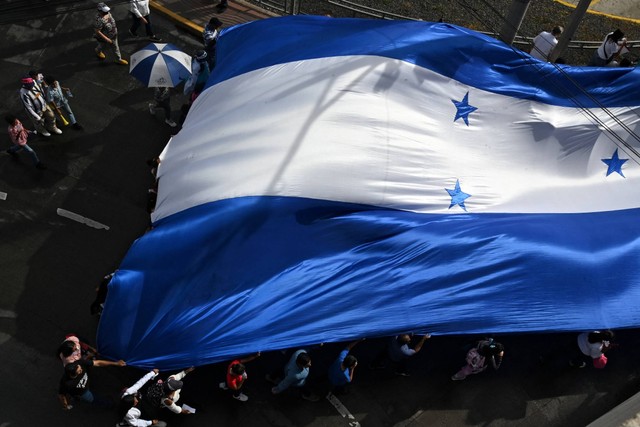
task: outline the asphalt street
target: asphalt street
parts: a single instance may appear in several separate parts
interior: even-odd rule
[[[144,161],[159,154],[174,130],[165,124],[160,111],[153,117],[147,107],[153,92],[128,75],[128,67],[115,64],[109,51],[105,62],[97,60],[91,35],[95,1],[0,1],[0,103],[3,114],[14,113],[31,128],[18,97],[21,76],[35,68],[55,77],[74,92],[70,103],[84,131],[63,127],[63,134],[36,138],[29,142],[49,169],[37,171],[23,152],[16,160],[3,152],[11,145],[4,127],[0,134],[0,290],[0,370],[3,386],[0,391],[0,427],[61,426],[113,426],[117,419],[114,411],[98,410],[78,404],[72,411],[63,411],[57,399],[57,385],[63,369],[53,354],[66,333],[74,332],[93,341],[99,319],[89,315],[89,306],[102,276],[116,268],[132,242],[144,233],[147,226],[146,194],[152,178]],[[268,353],[248,365],[247,403],[236,402],[217,388],[226,367],[221,365],[199,367],[186,378],[181,401],[199,409],[195,415],[177,417],[167,412],[158,415],[172,426],[309,426],[316,427],[371,426],[584,426],[638,391],[640,383],[638,329],[618,332],[619,349],[610,355],[610,363],[604,370],[568,368],[567,345],[575,334],[556,334],[495,337],[505,344],[506,354],[502,369],[455,383],[449,378],[463,363],[466,346],[479,337],[433,337],[411,362],[411,377],[397,377],[390,371],[372,371],[366,367],[383,345],[382,339],[367,339],[353,350],[360,361],[352,391],[332,401],[325,399],[327,383],[322,374],[341,348],[341,344],[328,344],[313,351],[313,386],[322,399],[312,404],[292,394],[274,397],[263,375],[286,361],[288,351]],[[94,391],[114,397],[144,373],[132,367],[118,368],[95,368],[92,379]],[[171,23],[156,15],[153,23],[159,36],[191,53],[199,46],[199,40],[180,31]],[[125,4],[112,3],[121,34],[120,45],[125,58],[148,42],[124,36],[129,23]],[[96,228],[60,215],[60,208],[108,227]],[[183,100],[179,90],[172,100],[175,121]]]

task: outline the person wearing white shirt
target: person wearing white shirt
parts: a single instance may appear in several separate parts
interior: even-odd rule
[[[588,65],[591,66],[599,66],[603,67],[609,65],[624,46],[626,42],[626,38],[624,38],[624,33],[618,29],[613,32],[607,34],[603,42],[594,53]]]
[[[154,42],[159,42],[162,40],[154,34],[151,25],[150,13],[149,0],[130,0],[130,12],[132,16],[132,25],[129,29],[130,35],[135,38],[137,37],[137,31],[141,23],[145,25],[147,37]]]
[[[126,389],[121,396],[121,400],[125,407],[129,408],[119,424],[115,427],[133,426],[138,427],[154,426],[161,427],[165,427],[167,426],[166,422],[155,419],[153,420],[147,420],[141,419],[142,414],[140,410],[137,406],[141,398],[141,395],[138,390],[150,380],[154,378],[158,375],[158,369],[153,369],[141,378],[132,386]]]
[[[530,53],[532,56],[540,60],[548,62],[548,58],[553,49],[557,44],[559,38],[563,31],[563,27],[557,26],[553,28],[552,32],[548,32],[544,31],[537,35],[533,40],[534,45]]]

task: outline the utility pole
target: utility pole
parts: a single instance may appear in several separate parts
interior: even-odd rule
[[[509,45],[512,45],[516,35],[525,16],[530,2],[530,0],[513,0],[510,7],[504,24],[500,32],[500,39]]]
[[[587,10],[592,0],[580,0],[579,3],[571,15],[567,26],[563,32],[557,44],[549,55],[548,60],[549,62],[554,63],[567,47],[573,37]]]

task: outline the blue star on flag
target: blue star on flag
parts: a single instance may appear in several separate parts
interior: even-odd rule
[[[451,100],[454,104],[457,110],[455,115],[454,122],[461,118],[462,118],[467,126],[469,126],[468,119],[469,114],[477,110],[477,107],[469,105],[468,100],[469,93],[468,91],[461,101]]]
[[[460,206],[466,213],[466,209],[464,201],[468,198],[472,196],[462,191],[460,187],[459,180],[456,180],[455,188],[452,190],[444,188],[451,197],[451,203],[449,209],[456,205]]]
[[[629,159],[620,159],[618,156],[618,150],[617,147],[611,158],[607,159],[601,159],[608,167],[606,176],[609,176],[611,173],[616,172],[623,177],[625,177],[621,170],[623,164]]]

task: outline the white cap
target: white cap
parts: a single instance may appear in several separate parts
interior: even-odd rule
[[[105,12],[109,12],[110,10],[110,9],[105,3],[101,2],[97,4],[97,9],[100,11]]]

